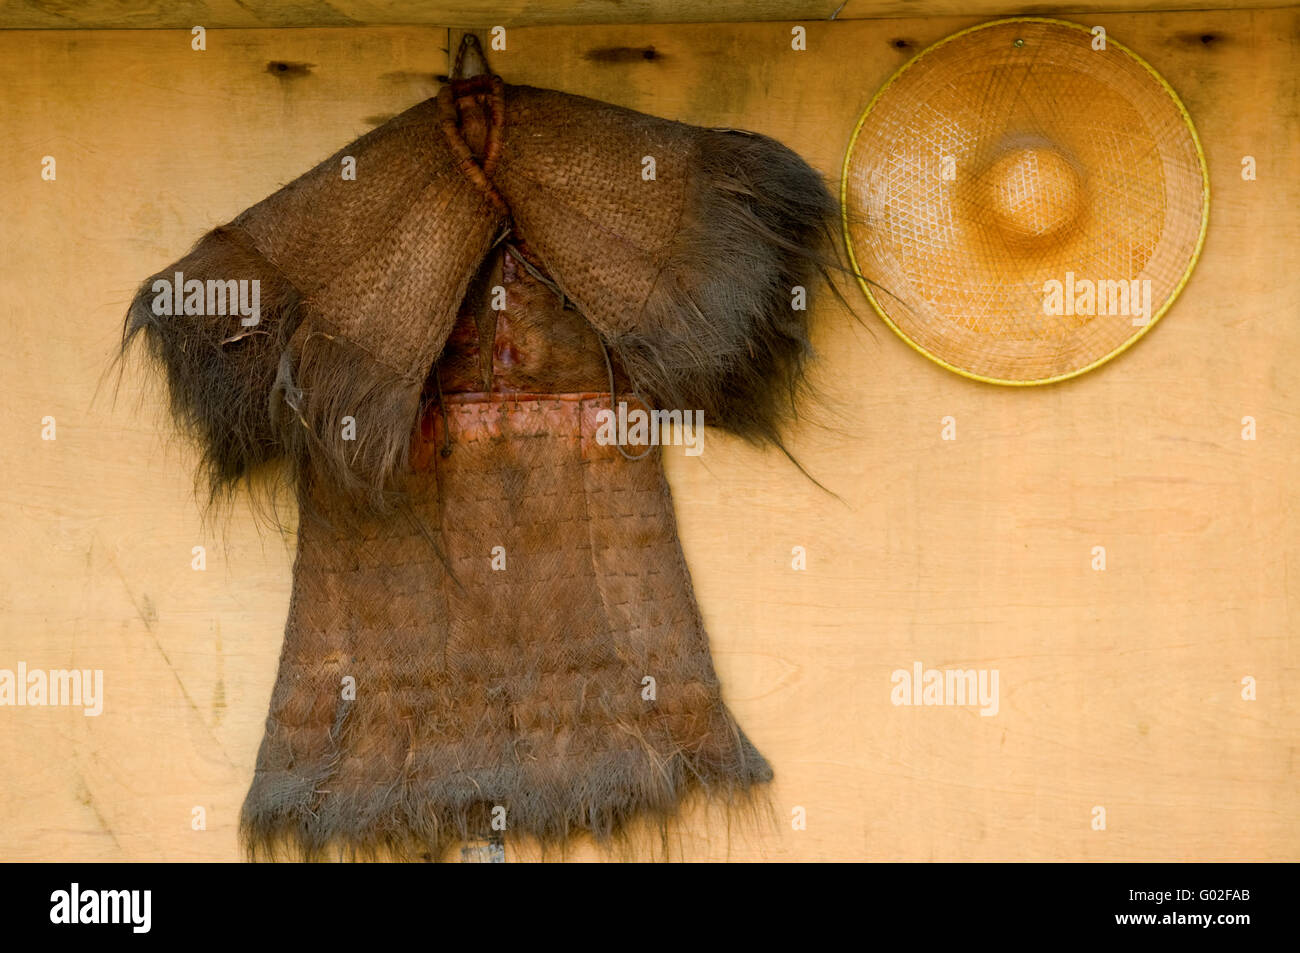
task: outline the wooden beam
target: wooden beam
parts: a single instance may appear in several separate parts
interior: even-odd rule
[[[794,22],[958,15],[992,18],[1017,14],[1063,15],[1073,11],[1106,12],[1217,9],[1225,6],[1229,0],[1102,0],[1085,5],[1015,0],[712,0],[708,4],[692,0],[571,0],[561,3],[541,3],[533,0],[441,0],[415,5],[406,0],[334,0],[327,4],[289,0],[199,0],[181,5],[164,0],[125,4],[118,0],[93,0],[78,4],[22,4],[11,0],[0,7],[0,29],[189,29],[198,24],[208,29],[239,28],[302,28],[355,26],[416,25],[474,28],[597,24],[788,21]],[[1275,0],[1237,0],[1232,8],[1282,7],[1289,4]]]

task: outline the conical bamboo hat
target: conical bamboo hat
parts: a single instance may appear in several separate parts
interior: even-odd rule
[[[1154,325],[1181,291],[1198,257],[1208,218],[1208,172],[1191,119],[1173,90],[1147,63],[1126,48],[1079,25],[1045,18],[1017,18],[992,22],[950,36],[912,59],[878,92],[860,119],[845,160],[842,193],[846,242],[872,306],[909,344],[943,366],[969,377],[1004,384],[1045,383],[1079,375],[1124,350]]]

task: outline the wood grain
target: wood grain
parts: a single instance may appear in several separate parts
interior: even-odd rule
[[[792,437],[799,458],[838,498],[815,488],[781,458],[707,432],[703,457],[668,456],[683,540],[730,707],[776,770],[770,823],[730,831],[719,812],[689,811],[671,836],[674,855],[694,859],[1297,859],[1297,598],[1300,594],[1297,373],[1300,362],[1300,96],[1295,73],[1300,14],[1295,10],[1088,16],[1151,61],[1183,97],[1205,144],[1215,196],[1205,255],[1178,305],[1132,352],[1074,382],[1026,390],[981,385],[934,367],[883,327],[854,287],[845,286],[857,317],[828,302],[817,308],[821,404]],[[1,128],[14,148],[0,188],[0,322],[0,434],[5,533],[0,571],[0,666],[103,668],[108,700],[97,719],[69,709],[0,709],[0,859],[234,859],[236,814],[251,777],[286,614],[292,546],[239,508],[205,525],[188,477],[195,456],[169,429],[157,392],[133,366],[116,394],[103,374],[134,284],[218,225],[375,123],[431,94],[445,66],[446,30],[373,29],[221,32],[198,54],[175,32],[0,34]],[[835,180],[856,117],[883,80],[919,48],[977,20],[967,17],[810,24],[808,53],[790,51],[788,23],[516,29],[493,64],[508,80],[555,87],[694,123],[752,128],[781,138]],[[999,669],[1001,711],[892,706],[890,672],[913,665]],[[57,157],[57,181],[40,180],[41,156]],[[40,440],[42,416],[58,418],[58,440]],[[189,568],[194,545],[207,546],[206,572]],[[1242,156],[1258,160],[1258,181],[1241,180]],[[655,50],[652,58],[598,55],[609,49]],[[791,570],[793,546],[807,547],[807,571]],[[1089,828],[1094,805],[1107,808],[1107,830]],[[1093,546],[1106,547],[1106,571],[1090,568]],[[1245,415],[1257,420],[1258,440],[1240,439]],[[1258,701],[1241,699],[1245,676],[1258,680]],[[941,440],[943,417],[956,418],[957,440]],[[192,830],[193,807],[206,808],[207,830]],[[807,830],[792,830],[793,808],[807,810]],[[310,64],[285,76],[268,65]]]
[[[790,21],[804,22],[902,17],[961,15],[989,18],[1019,14],[1059,15],[1080,9],[1074,4],[994,0],[709,0],[708,4],[692,0],[547,0],[432,0],[413,4],[408,0],[330,0],[329,4],[307,0],[189,0],[182,4],[161,0],[87,0],[73,4],[0,0],[0,29],[190,29],[197,24],[209,29],[416,25],[473,28],[561,25]],[[1223,6],[1224,0],[1101,0],[1085,8],[1093,12],[1215,9]],[[1286,7],[1277,0],[1236,0],[1236,9]]]

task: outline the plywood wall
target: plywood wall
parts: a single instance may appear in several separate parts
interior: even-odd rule
[[[1297,782],[1300,460],[1300,128],[1297,10],[1086,16],[1160,68],[1184,99],[1204,139],[1215,195],[1204,258],[1179,304],[1133,351],[1077,381],[1024,391],[974,383],[932,366],[884,328],[850,287],[856,317],[830,302],[817,308],[821,409],[792,438],[797,454],[839,498],[817,490],[781,459],[709,433],[701,458],[668,457],[684,545],[730,707],[775,768],[771,824],[729,833],[724,818],[691,811],[674,830],[675,855],[695,859],[1297,859]],[[117,394],[103,376],[133,287],[214,227],[383,119],[433,93],[446,61],[447,30],[400,28],[211,32],[206,53],[191,51],[188,32],[0,33],[0,131],[10,145],[0,188],[0,488],[0,667],[103,668],[107,700],[98,718],[67,709],[0,708],[0,859],[235,859],[237,810],[251,778],[287,608],[291,544],[241,511],[205,524],[193,497],[191,449],[170,438],[158,394],[132,369]],[[789,50],[789,24],[552,27],[514,30],[493,65],[510,81],[551,86],[698,124],[754,128],[782,139],[835,180],[856,116],[887,75],[924,45],[975,21],[945,18],[810,24],[806,54]],[[1000,712],[892,706],[890,673],[916,663],[1000,670]],[[1244,155],[1256,157],[1258,181],[1241,180]],[[207,571],[191,569],[193,546],[207,547]],[[807,548],[807,571],[790,569],[794,546]],[[57,180],[41,180],[43,156],[57,158]],[[1093,546],[1106,547],[1106,571],[1091,569]],[[941,440],[943,417],[956,418],[957,440]],[[42,418],[55,417],[58,439],[42,440]],[[1244,416],[1257,421],[1258,440],[1242,440]],[[1257,699],[1241,698],[1245,677],[1256,679]],[[1107,809],[1106,830],[1091,828],[1097,806]],[[794,808],[806,811],[806,831],[789,823]]]

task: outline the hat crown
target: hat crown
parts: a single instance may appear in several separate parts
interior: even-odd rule
[[[984,176],[988,203],[993,221],[1006,238],[1018,244],[1030,243],[1037,245],[1061,233],[1077,220],[1083,204],[1083,186],[1076,168],[1059,150],[1047,145],[1009,148],[993,162]]]

